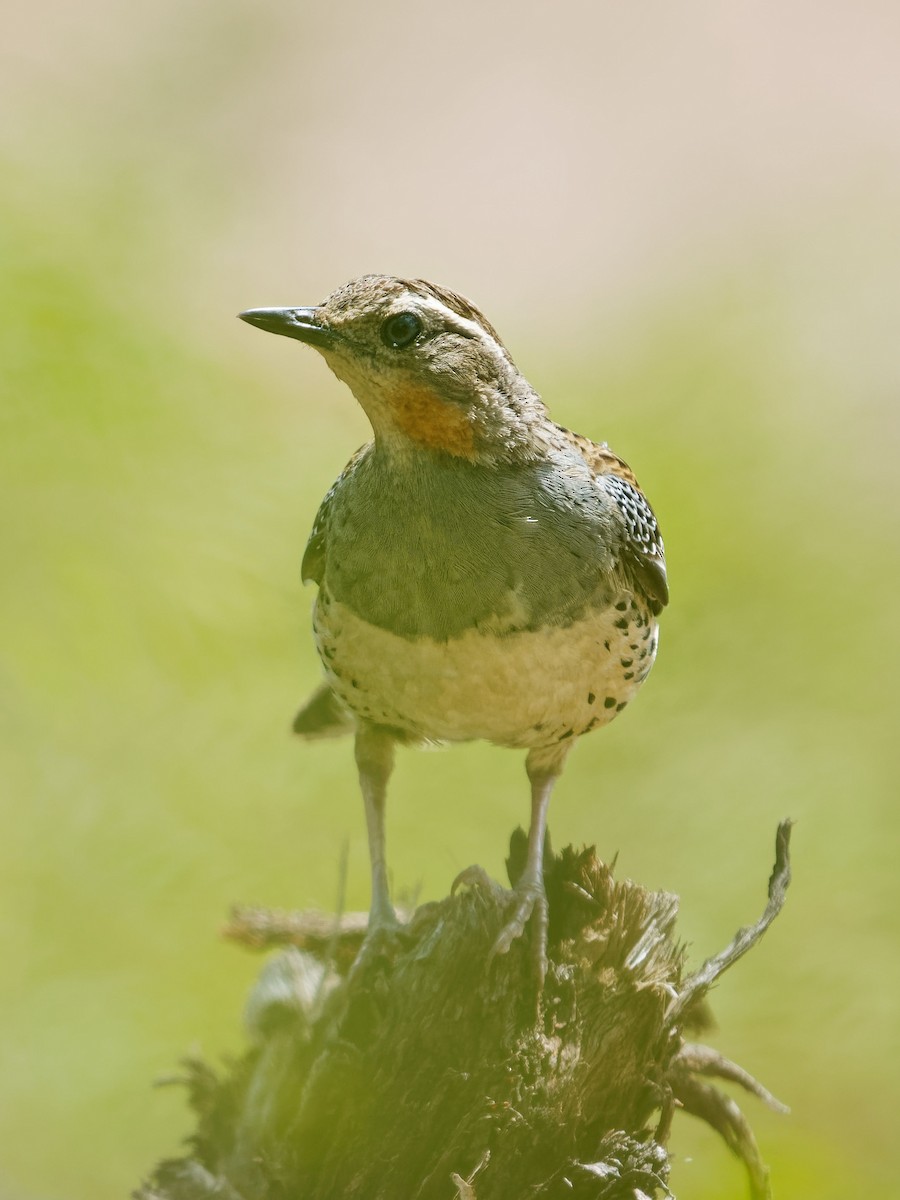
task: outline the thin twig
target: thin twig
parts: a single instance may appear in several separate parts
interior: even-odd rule
[[[692,1002],[700,995],[706,992],[715,981],[722,974],[759,941],[783,907],[791,877],[789,847],[792,822],[784,819],[779,825],[776,836],[776,855],[774,867],[768,883],[768,902],[760,919],[752,925],[740,929],[731,942],[723,951],[707,959],[697,971],[687,979],[666,1014],[668,1020],[675,1022]]]
[[[713,1086],[687,1074],[679,1079],[675,1094],[685,1111],[700,1118],[718,1132],[732,1151],[743,1163],[746,1169],[750,1186],[751,1200],[771,1200],[771,1193],[768,1170],[762,1160],[751,1128],[744,1115],[734,1100]]]
[[[712,1048],[699,1044],[685,1043],[673,1060],[672,1068],[684,1070],[692,1074],[718,1078],[737,1084],[756,1097],[773,1111],[783,1114],[790,1113],[789,1107],[780,1101],[753,1076],[742,1067],[728,1059]]]
[[[332,971],[336,969],[341,931],[341,922],[345,912],[347,877],[348,879],[349,847],[349,838],[345,838],[342,844],[338,873],[338,886],[332,934],[326,946],[323,960],[325,969],[322,973],[314,1004],[314,1010],[318,1015],[330,985],[328,980],[333,979]]]

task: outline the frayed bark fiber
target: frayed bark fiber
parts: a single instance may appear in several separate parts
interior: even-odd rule
[[[252,1046],[240,1060],[218,1073],[199,1061],[187,1062],[185,1077],[197,1122],[184,1157],[161,1162],[135,1196],[140,1200],[477,1200],[574,1198],[624,1200],[669,1196],[667,1144],[674,1110],[681,1106],[710,1123],[744,1162],[754,1200],[770,1196],[767,1174],[743,1114],[711,1081],[726,1078],[778,1106],[757,1081],[713,1051],[685,1039],[706,1025],[705,994],[716,978],[760,937],[781,907],[789,877],[787,822],[780,831],[766,913],[692,976],[685,976],[683,950],[675,939],[676,897],[615,879],[592,851],[567,849],[547,862],[550,969],[541,998],[536,998],[527,939],[519,940],[507,955],[491,957],[491,948],[506,916],[509,893],[488,881],[416,910],[400,933],[352,964],[364,930],[359,917],[288,916],[245,909],[233,916],[228,933],[248,945],[283,947],[265,966],[247,1007]],[[514,834],[509,870],[514,880],[524,860],[524,835]]]

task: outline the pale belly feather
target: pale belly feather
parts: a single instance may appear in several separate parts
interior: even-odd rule
[[[332,689],[357,716],[401,731],[412,740],[457,741],[484,739],[502,746],[528,748],[548,746],[607,724],[633,698],[654,661],[657,643],[657,621],[628,596],[614,606],[589,613],[570,625],[503,634],[473,629],[448,641],[403,637],[368,623],[324,592],[318,597],[314,621],[317,644]]]

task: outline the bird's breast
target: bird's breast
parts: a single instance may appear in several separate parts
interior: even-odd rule
[[[507,633],[572,623],[590,608],[608,604],[614,589],[615,552],[608,535],[608,523],[591,480],[570,480],[557,472],[485,470],[456,461],[445,469],[398,471],[367,469],[356,472],[345,493],[335,497],[329,530],[325,581],[330,596],[371,625],[401,636],[448,640],[473,629]]]

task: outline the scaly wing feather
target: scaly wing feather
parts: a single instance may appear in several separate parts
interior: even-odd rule
[[[644,595],[655,615],[668,604],[669,597],[663,541],[656,518],[630,467],[604,444],[598,444],[561,426],[560,430],[581,455],[593,473],[598,484],[615,503],[624,521],[626,539],[622,551],[621,565],[630,582]]]

